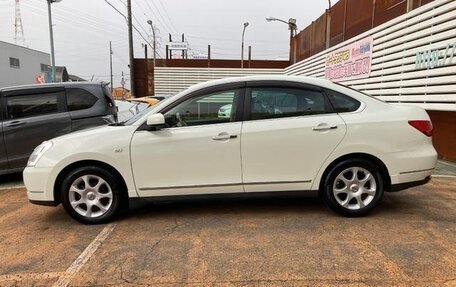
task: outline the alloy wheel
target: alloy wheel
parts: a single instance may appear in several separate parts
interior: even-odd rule
[[[374,176],[366,169],[359,167],[352,167],[345,169],[337,175],[334,181],[332,191],[335,199],[340,206],[350,210],[359,210],[369,205],[373,201],[377,191],[377,184]]]
[[[101,177],[96,175],[84,175],[76,178],[70,186],[69,193],[69,202],[74,211],[76,211],[79,215],[90,218],[95,218],[103,215],[108,212],[113,202],[113,192],[108,182]]]

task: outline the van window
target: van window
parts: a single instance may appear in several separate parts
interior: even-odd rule
[[[67,103],[68,111],[84,110],[85,109],[91,108],[98,100],[98,98],[94,95],[87,91],[83,89],[75,88],[67,88],[66,91]]]
[[[7,104],[8,118],[11,119],[15,119],[57,113],[59,112],[58,107],[58,93],[45,93],[41,94],[29,95],[12,96],[6,97]]]

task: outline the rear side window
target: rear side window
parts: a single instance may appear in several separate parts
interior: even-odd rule
[[[331,103],[334,109],[337,113],[351,112],[355,111],[360,107],[361,103],[358,101],[350,97],[338,92],[330,90],[328,90],[328,96]]]
[[[260,87],[262,88],[252,88],[251,93],[251,119],[255,120],[273,118],[289,117],[322,114],[327,113],[327,107],[324,94],[318,91],[290,88]]]
[[[59,112],[58,105],[58,93],[45,93],[43,94],[28,95],[12,96],[6,97],[7,104],[8,118],[10,119],[14,119],[44,115],[51,114]]]
[[[94,95],[87,91],[83,89],[75,88],[67,88],[66,91],[67,103],[68,111],[74,111],[88,109],[92,107],[98,100],[98,98]]]

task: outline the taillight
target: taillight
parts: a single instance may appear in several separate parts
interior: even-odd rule
[[[412,120],[407,122],[409,123],[409,124],[424,134],[429,137],[431,137],[433,133],[433,129],[432,122],[427,120]]]

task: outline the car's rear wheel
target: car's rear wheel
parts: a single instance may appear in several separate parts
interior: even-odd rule
[[[323,194],[325,201],[330,208],[340,214],[347,216],[363,216],[377,206],[383,195],[383,185],[382,176],[377,167],[368,161],[359,159],[357,160],[348,160],[338,164],[329,172],[326,178],[324,186]]]
[[[94,166],[88,167],[81,167],[74,170],[67,175],[63,181],[61,193],[62,197],[62,203],[66,211],[75,219],[80,222],[88,224],[106,223],[112,220],[117,214],[120,208],[121,192],[121,186],[116,178],[104,169]]]

